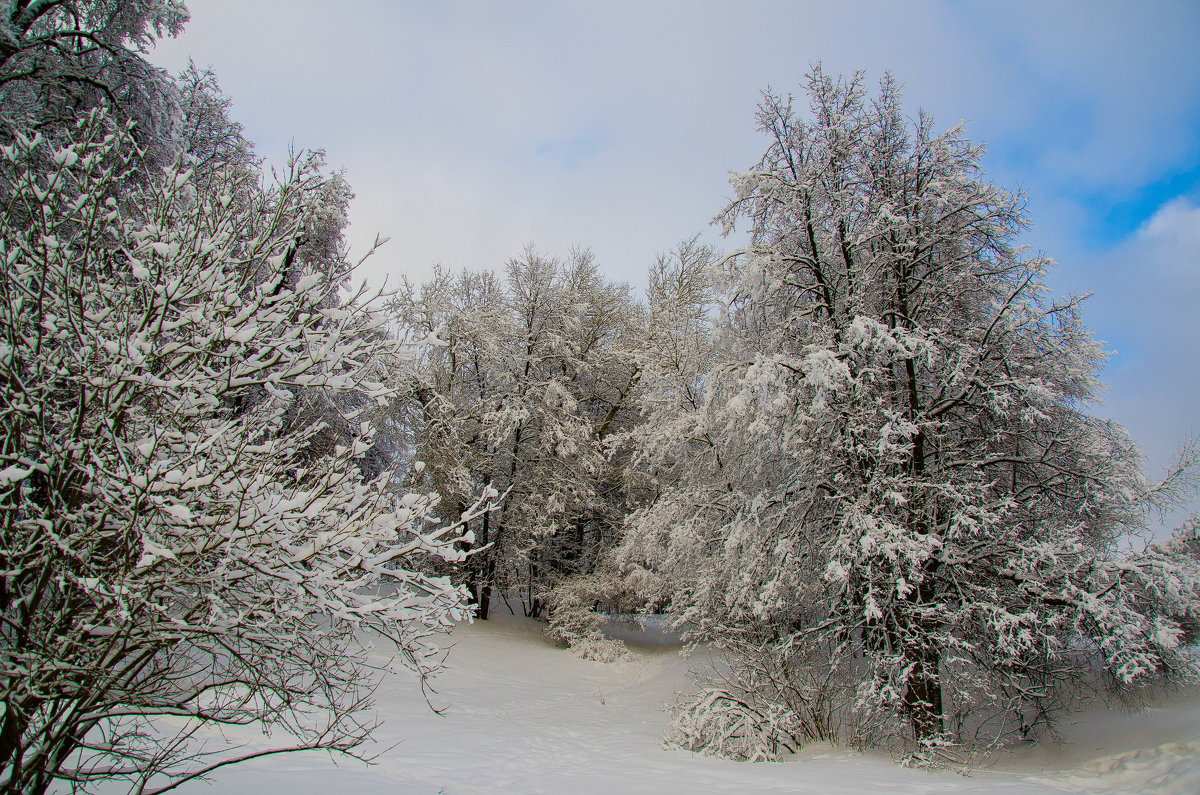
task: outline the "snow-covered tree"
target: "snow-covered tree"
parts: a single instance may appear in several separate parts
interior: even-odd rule
[[[690,477],[700,468],[700,461],[714,449],[705,424],[706,375],[717,360],[712,331],[713,307],[716,296],[715,251],[694,238],[683,241],[668,254],[659,256],[649,271],[647,293],[648,313],[644,336],[635,353],[641,375],[641,388],[636,395],[641,422],[626,429],[619,441],[634,451],[628,476],[639,481],[641,501],[654,500],[682,478]],[[630,585],[651,603],[662,605],[671,601],[671,583],[641,566],[626,566]],[[641,548],[642,543],[657,543],[653,536],[634,532],[620,547],[623,564],[646,557],[656,559],[658,550]],[[684,509],[676,519],[685,524],[691,509]]]
[[[504,280],[490,273],[437,274],[429,284],[407,290],[396,306],[401,324],[414,336],[436,335],[445,344],[427,349],[421,366],[422,382],[415,395],[420,408],[414,418],[416,456],[426,465],[425,475],[450,507],[486,485],[508,495],[501,509],[481,519],[474,533],[479,545],[490,545],[473,557],[466,578],[485,617],[495,588],[520,596],[527,614],[539,617],[546,610],[546,593],[567,575],[590,572],[623,520],[627,500],[619,462],[607,457],[606,441],[633,420],[639,369],[632,354],[639,312],[626,287],[603,280],[589,251],[575,251],[566,261],[547,257],[530,248],[508,263]]]
[[[178,122],[176,92],[168,74],[145,61],[144,54],[159,38],[178,35],[190,16],[183,0],[9,0],[0,4],[0,104],[6,116],[41,132],[70,127],[76,118],[94,108],[105,108],[112,117],[137,122],[134,136],[150,159],[162,165],[169,163],[175,151],[162,145],[170,140],[167,131]]]
[[[387,403],[392,392],[383,381],[403,369],[406,350],[383,333],[386,316],[361,294],[335,303],[321,272],[291,272],[306,229],[329,212],[321,203],[341,189],[318,169],[319,159],[301,158],[273,185],[242,168],[198,184],[187,158],[163,172],[147,173],[126,125],[94,110],[59,140],[11,128],[0,151],[0,253],[5,263],[0,280],[0,638],[0,787],[17,792],[119,779],[148,792],[242,758],[245,751],[205,747],[194,736],[203,725],[250,724],[272,731],[280,751],[315,747],[353,754],[371,729],[372,666],[362,644],[367,630],[393,644],[398,661],[426,674],[438,661],[425,639],[468,611],[465,591],[448,580],[415,572],[415,558],[460,559],[464,525],[484,508],[477,501],[448,523],[434,524],[437,495],[397,492],[390,472],[368,477],[364,465],[377,433],[365,405]],[[341,412],[321,423],[296,422],[295,402],[305,393],[322,395]],[[354,432],[342,442],[316,444],[334,419]]]
[[[683,462],[658,502],[633,517],[621,554],[624,563],[659,579],[697,635],[729,650],[733,667],[715,692],[702,692],[696,703],[727,711],[723,719],[694,705],[682,711],[676,739],[688,745],[763,744],[767,756],[808,736],[856,736],[860,741],[899,740],[927,747],[959,742],[973,745],[1030,729],[1050,716],[1064,687],[1102,671],[1116,684],[1132,684],[1163,675],[1193,677],[1197,661],[1181,648],[1180,618],[1197,614],[1198,570],[1158,552],[1123,555],[1120,538],[1143,525],[1145,507],[1159,492],[1142,478],[1138,448],[1119,426],[1090,416],[1105,355],[1079,319],[1078,299],[1052,300],[1043,281],[1050,260],[1030,256],[1014,243],[1026,221],[1021,199],[986,182],[980,171],[980,151],[958,128],[936,135],[930,116],[905,120],[892,78],[869,100],[859,77],[834,80],[817,69],[808,78],[812,118],[799,118],[787,99],[766,95],[757,118],[771,145],[756,167],[732,178],[737,197],[720,217],[727,227],[748,220],[751,244],[725,260],[726,308],[715,337],[719,359],[697,382],[705,391],[681,429],[649,440],[658,460]]]
[[[417,367],[418,377],[411,385],[411,400],[396,404],[392,418],[393,434],[402,439],[420,463],[422,481],[441,496],[444,509],[457,512],[467,505],[475,489],[491,486],[495,441],[507,427],[506,415],[502,411],[495,364],[500,358],[506,320],[503,288],[492,272],[462,273],[455,277],[439,269],[433,278],[418,289],[408,284],[396,298],[393,309],[398,324],[405,335],[437,340],[437,344],[424,348]],[[495,554],[486,552],[473,556],[464,568],[463,579],[481,618],[488,618],[495,573]],[[475,544],[486,549],[492,542],[492,515],[483,515],[474,531]]]
[[[215,74],[209,69],[200,69],[190,60],[188,67],[175,78],[174,85],[178,108],[176,121],[163,133],[172,139],[171,150],[189,156],[193,162],[194,174],[197,180],[229,179],[232,174],[256,171],[260,164],[252,143],[245,136],[243,126],[231,118],[232,100],[222,92]],[[235,180],[234,185],[242,184],[245,180]]]

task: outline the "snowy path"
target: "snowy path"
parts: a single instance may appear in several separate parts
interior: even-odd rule
[[[380,689],[377,706],[386,724],[377,732],[378,750],[387,749],[372,768],[314,753],[270,758],[219,771],[211,785],[198,781],[180,789],[187,793],[460,793],[599,793],[606,795],[645,793],[907,793],[1200,792],[1200,706],[1083,722],[1089,732],[1066,751],[1050,748],[1005,760],[996,769],[966,775],[903,769],[883,755],[858,755],[827,747],[810,747],[787,763],[741,764],[659,747],[659,739],[668,719],[661,705],[687,686],[687,664],[674,649],[639,649],[631,661],[609,664],[581,661],[541,640],[537,627],[521,619],[503,617],[456,628],[449,669],[439,676],[434,704],[446,707],[444,718],[431,713],[408,675],[391,676]],[[1125,746],[1104,743],[1112,727],[1129,727]]]

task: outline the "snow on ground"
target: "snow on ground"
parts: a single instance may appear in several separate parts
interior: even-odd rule
[[[445,708],[443,717],[431,712],[410,674],[389,675],[377,694],[377,708],[385,723],[376,733],[378,760],[374,767],[313,752],[271,757],[220,770],[207,782],[191,782],[179,790],[193,795],[253,792],[274,793],[602,793],[608,795],[643,793],[909,793],[1200,792],[1200,699],[1185,700],[1140,713],[1095,712],[1066,727],[1070,744],[1026,749],[1000,758],[988,769],[965,774],[904,769],[885,755],[863,755],[816,744],[786,762],[745,764],[660,748],[659,739],[669,719],[662,706],[687,687],[689,663],[663,633],[652,630],[642,635],[625,629],[625,637],[640,639],[630,660],[607,664],[580,660],[544,641],[538,624],[510,616],[498,617],[455,628],[448,669],[438,676],[433,704]],[[265,747],[266,739],[250,734],[238,735],[225,731],[228,739]]]
[[[1194,795],[1200,792],[1200,693],[1175,694],[1167,703],[1132,712],[1099,707],[1065,719],[1060,729],[1068,740],[1060,744],[1046,743],[1021,749],[997,762],[1010,771],[1027,774],[1037,780],[1065,783],[1093,792],[1149,792]]]

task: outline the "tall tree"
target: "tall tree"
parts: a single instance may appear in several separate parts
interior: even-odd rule
[[[163,132],[175,141],[174,149],[190,157],[196,181],[224,180],[228,188],[255,182],[230,175],[247,175],[258,171],[261,162],[254,152],[254,145],[245,136],[243,126],[231,117],[232,100],[222,92],[216,76],[210,69],[200,69],[192,61],[174,80],[174,90],[178,97],[178,115],[175,124]]]
[[[1134,558],[1121,552],[1120,537],[1141,525],[1145,504],[1161,493],[1142,479],[1138,449],[1120,427],[1089,415],[1105,355],[1080,321],[1077,299],[1051,300],[1043,279],[1050,261],[1026,255],[1014,242],[1026,222],[1021,200],[982,179],[980,151],[958,128],[936,135],[929,115],[906,121],[891,77],[870,100],[859,76],[834,80],[818,68],[809,76],[810,120],[798,118],[789,100],[767,94],[757,115],[770,147],[755,168],[732,178],[738,196],[720,217],[728,229],[744,218],[751,226],[750,246],[725,260],[727,310],[716,335],[721,358],[706,374],[702,417],[675,449],[688,464],[658,502],[632,519],[623,559],[671,582],[680,614],[732,654],[736,683],[761,705],[729,720],[766,721],[787,735],[774,749],[828,733],[831,714],[926,748],[980,739],[971,733],[984,724],[994,736],[1028,729],[1049,715],[1062,686],[1096,668],[1127,685],[1165,673],[1194,677],[1197,662],[1180,648],[1179,615],[1195,615],[1200,578],[1155,551]],[[730,723],[712,720],[712,709],[739,710],[746,698],[706,694],[678,727],[687,744],[720,742]],[[739,737],[753,744],[764,736],[749,729]]]

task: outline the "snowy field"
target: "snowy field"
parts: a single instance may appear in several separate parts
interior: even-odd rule
[[[179,790],[186,793],[462,793],[727,793],[772,792],[831,793],[905,793],[1200,792],[1200,697],[1176,698],[1173,703],[1134,714],[1092,712],[1066,724],[1067,744],[1034,748],[996,760],[986,769],[964,774],[903,769],[884,755],[864,755],[813,744],[787,762],[744,764],[660,748],[659,739],[668,720],[662,706],[687,685],[689,662],[668,639],[649,633],[640,637],[631,660],[610,664],[583,661],[546,643],[537,624],[507,615],[499,617],[455,628],[449,668],[439,676],[434,704],[444,708],[444,717],[431,713],[409,674],[390,675],[379,691],[377,705],[384,724],[376,734],[378,761],[373,767],[316,753],[276,756],[221,770],[208,782],[191,782]],[[225,733],[230,741],[266,747],[265,737]]]

